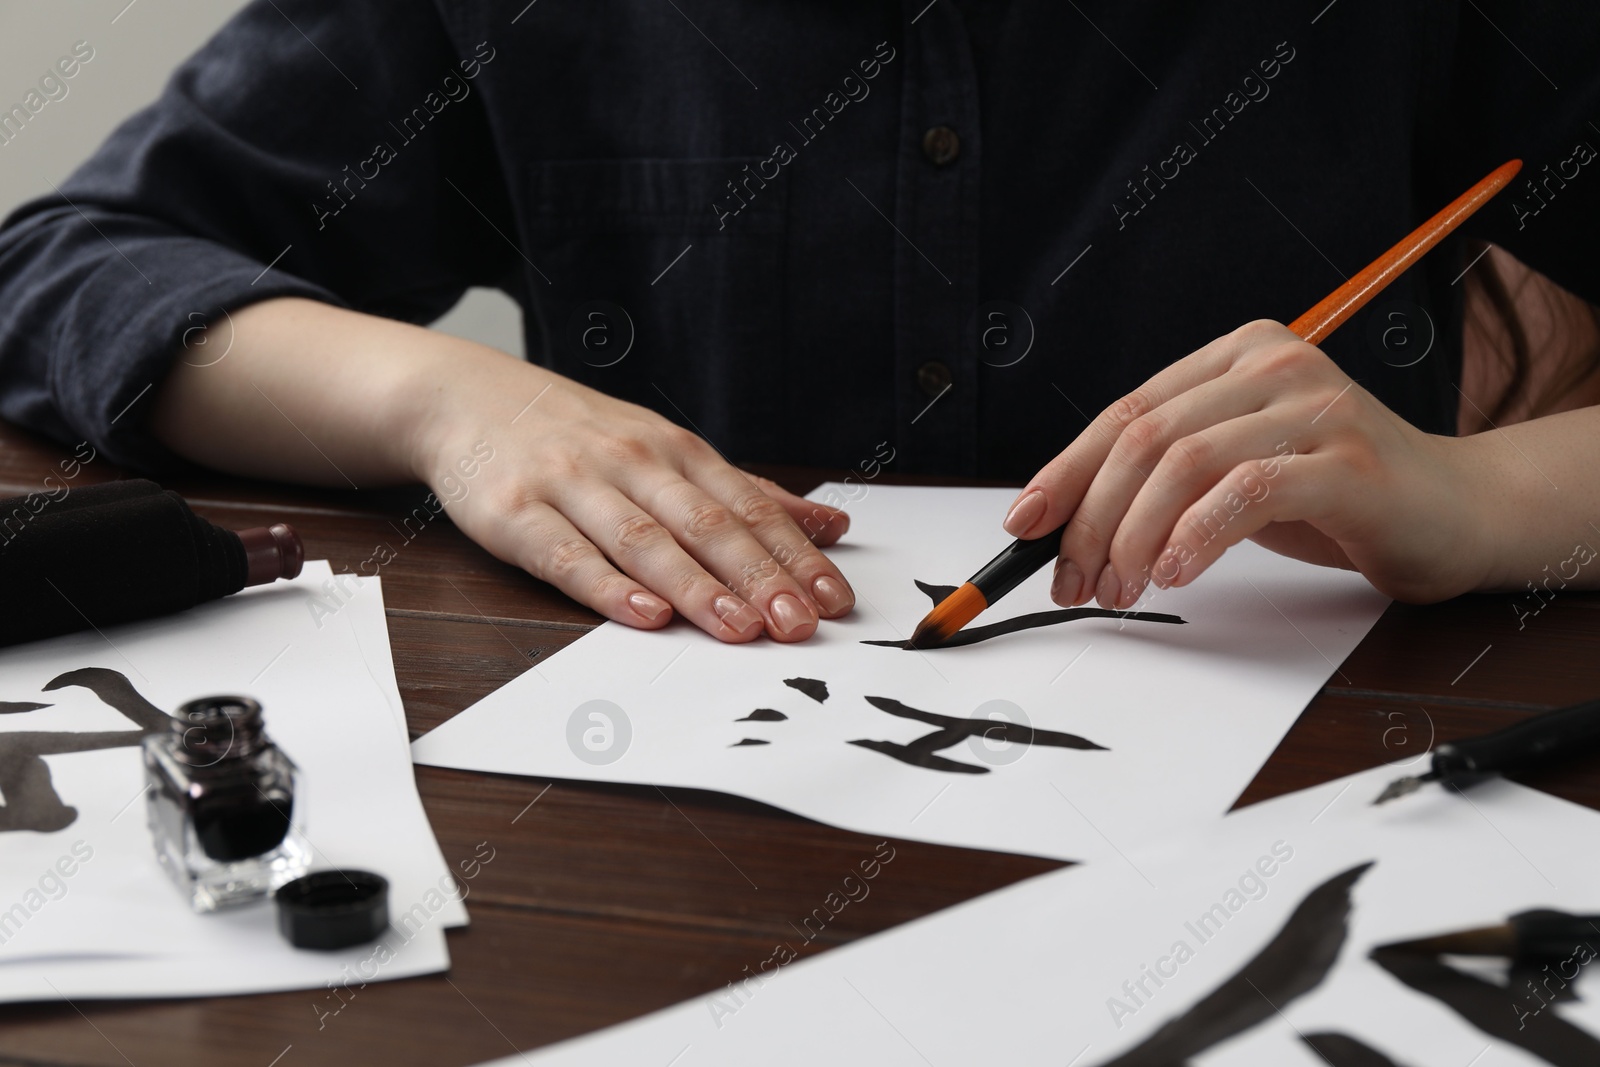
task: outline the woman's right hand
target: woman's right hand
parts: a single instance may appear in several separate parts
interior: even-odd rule
[[[817,547],[834,543],[849,525],[844,512],[794,496],[779,486],[736,469],[703,439],[645,408],[616,399],[538,367],[486,351],[451,368],[418,419],[410,444],[414,474],[433,488],[457,526],[496,556],[548,582],[612,620],[642,628],[664,627],[675,611],[719,640],[743,643],[763,633],[784,642],[803,641],[816,631],[819,619],[846,615],[855,603],[849,583]],[[460,479],[463,461],[478,471],[469,484]]]

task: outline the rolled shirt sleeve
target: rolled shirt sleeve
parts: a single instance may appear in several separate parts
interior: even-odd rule
[[[178,69],[157,102],[128,120],[57,192],[19,207],[0,231],[0,416],[65,441],[87,440],[116,463],[156,470],[175,460],[146,430],[148,406],[175,359],[214,362],[226,349],[228,331],[204,328],[249,304],[274,297],[299,296],[410,321],[429,321],[446,311],[471,284],[511,286],[504,253],[482,243],[483,218],[509,211],[481,101],[466,73],[481,70],[477,56],[454,39],[429,0],[280,0],[251,4]]]

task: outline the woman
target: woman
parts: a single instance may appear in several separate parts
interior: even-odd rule
[[[236,473],[336,486],[427,481],[461,528],[494,553],[624,624],[659,628],[676,612],[723,640],[802,640],[854,605],[849,583],[821,553],[849,520],[739,472],[732,460],[795,462],[975,476],[1031,478],[1003,523],[1013,536],[1039,536],[1071,518],[1054,582],[1058,602],[1128,605],[1148,583],[1185,584],[1242,537],[1315,562],[1357,567],[1385,592],[1416,601],[1521,584],[1570,554],[1600,502],[1585,474],[1600,447],[1592,409],[1456,439],[1465,237],[1493,241],[1586,299],[1600,298],[1591,118],[1600,114],[1596,12],[1578,3],[1243,4],[1089,8],[1032,0],[701,6],[622,0],[578,5],[280,0],[251,5],[178,72],[160,101],[128,122],[53,196],[20,209],[0,235],[0,413],[59,437],[86,436],[115,460],[155,470],[185,459]],[[1495,165],[1517,156],[1535,183],[1511,189],[1319,350],[1262,316],[1290,319]],[[531,363],[410,325],[436,318],[473,284],[501,286],[524,306]]]

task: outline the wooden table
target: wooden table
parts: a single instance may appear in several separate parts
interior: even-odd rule
[[[508,777],[417,767],[417,786],[446,856],[468,879],[471,927],[448,935],[453,969],[444,975],[368,985],[340,1006],[326,990],[198,1000],[111,1001],[0,1006],[0,1065],[304,1067],[311,1064],[468,1065],[578,1035],[715,989],[762,961],[877,843],[876,839],[823,826],[764,805],[711,793]],[[1562,591],[1520,629],[1509,595],[1467,597],[1429,608],[1394,605],[1316,697],[1238,802],[1247,804],[1423,751],[1429,743],[1477,732],[1600,693],[1600,596]],[[310,558],[327,557],[336,570],[353,570],[384,541],[398,550],[381,574],[397,673],[413,737],[429,730],[598,624],[599,617],[481,551],[442,518],[407,543],[397,528],[421,492],[357,493],[307,490],[200,475],[165,479],[210,519],[234,529],[288,520],[302,532]],[[861,906],[846,909],[805,952],[824,950],[1060,865],[1044,860],[895,840],[896,855]],[[0,424],[0,496],[36,491],[66,451]],[[1600,808],[1600,759],[1524,779],[1561,796]],[[766,470],[797,492],[843,472]],[[102,458],[84,468],[77,484],[125,476]]]

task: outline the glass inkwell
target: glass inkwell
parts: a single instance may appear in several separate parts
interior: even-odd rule
[[[179,708],[167,733],[149,734],[142,740],[148,790],[148,819],[159,861],[199,913],[259,900],[306,871],[310,858],[303,842],[296,796],[297,768],[264,732],[260,703],[240,696],[213,696],[192,701]]]

